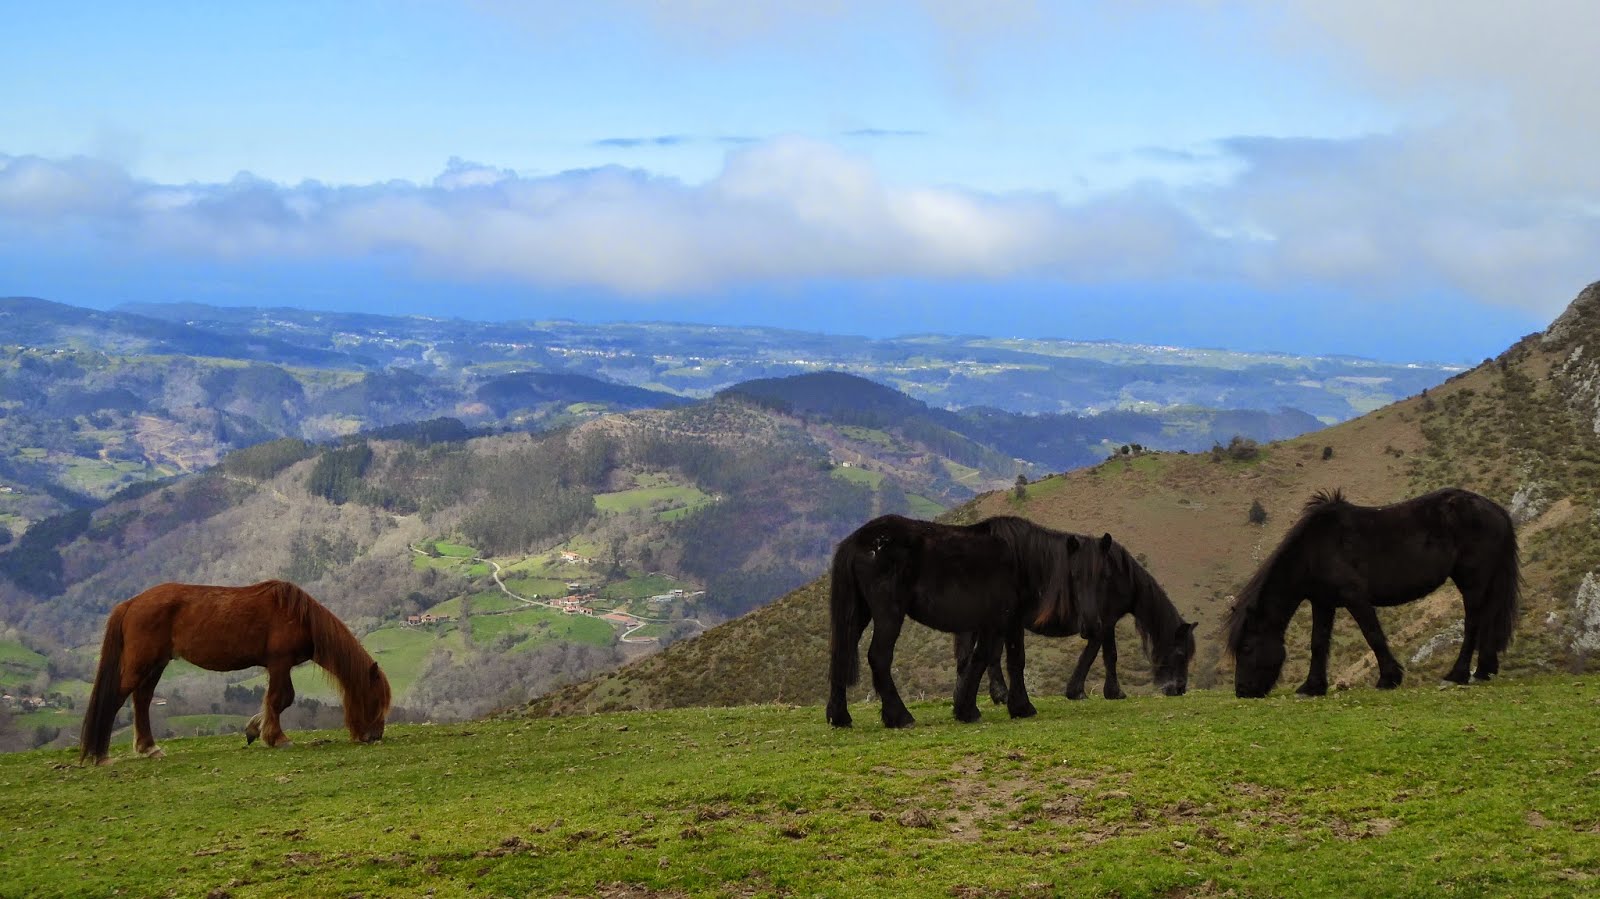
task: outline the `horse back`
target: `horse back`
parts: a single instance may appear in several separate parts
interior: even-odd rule
[[[204,669],[227,671],[267,664],[269,659],[286,655],[296,658],[296,663],[309,659],[309,642],[304,627],[278,601],[269,582],[247,587],[235,587],[168,583],[154,587],[126,601],[124,632],[129,639],[137,639],[162,650],[167,657],[182,658]]]
[[[993,626],[998,602],[1007,609],[1016,602],[1018,592],[1016,572],[1009,547],[1001,540],[973,527],[944,525],[891,515],[873,519],[841,542],[839,550],[863,587],[869,605],[884,604],[897,606],[899,611],[928,626],[947,631],[970,631]]]
[[[1449,579],[1477,578],[1481,567],[1502,557],[1496,550],[1515,539],[1507,512],[1491,500],[1460,488],[1447,488],[1384,507],[1343,506],[1304,533],[1301,564],[1312,574],[1314,582],[1322,582],[1336,594],[1340,588],[1354,588],[1377,606],[1405,604],[1430,593]]]

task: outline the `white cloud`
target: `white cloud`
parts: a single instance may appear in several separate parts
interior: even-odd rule
[[[541,285],[598,287],[641,297],[709,290],[731,285],[829,279],[961,279],[1054,278],[1081,282],[1246,281],[1286,288],[1328,284],[1358,294],[1392,298],[1440,288],[1549,314],[1595,275],[1600,252],[1600,195],[1576,189],[1527,190],[1495,140],[1470,140],[1446,125],[1399,134],[1340,141],[1239,138],[1220,143],[1220,151],[1237,161],[1237,175],[1222,184],[1177,189],[1150,182],[1070,204],[1051,194],[988,194],[960,188],[891,184],[866,160],[824,143],[788,137],[732,151],[718,175],[699,185],[616,166],[535,178],[456,159],[428,185],[394,182],[355,187],[280,185],[243,175],[223,184],[152,185],[100,161],[0,156],[0,226],[79,240],[88,232],[120,250],[226,259],[346,259],[399,255],[435,277],[509,280]]]

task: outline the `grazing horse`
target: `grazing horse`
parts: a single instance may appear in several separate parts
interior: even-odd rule
[[[1236,660],[1235,691],[1240,698],[1264,697],[1277,682],[1286,656],[1284,639],[1287,625],[1303,601],[1310,599],[1313,616],[1310,672],[1297,692],[1312,697],[1327,693],[1327,665],[1334,612],[1341,607],[1348,609],[1377,657],[1380,690],[1399,686],[1404,672],[1388,646],[1374,608],[1401,605],[1428,595],[1450,578],[1461,593],[1465,611],[1464,638],[1457,661],[1444,679],[1467,684],[1472,653],[1478,652],[1477,680],[1488,680],[1499,672],[1498,654],[1506,649],[1516,622],[1520,592],[1518,547],[1509,513],[1493,501],[1464,489],[1448,488],[1388,506],[1367,508],[1347,502],[1340,491],[1315,493],[1298,520],[1241,591],[1227,618],[1228,648]]]
[[[80,760],[106,764],[115,717],[131,693],[134,701],[137,752],[155,759],[163,755],[151,732],[149,709],[155,688],[167,663],[176,657],[213,671],[232,671],[254,666],[266,666],[269,682],[262,707],[245,728],[247,745],[259,736],[274,749],[290,744],[279,724],[279,716],[295,699],[290,669],[312,659],[337,682],[342,696],[346,726],[354,742],[381,740],[392,693],[386,676],[345,625],[296,584],[274,580],[243,587],[161,584],[115,606],[108,620],[97,673],[82,726]]]
[[[885,726],[895,728],[914,724],[890,674],[894,647],[906,616],[944,632],[974,634],[977,663],[958,676],[953,713],[958,720],[969,723],[981,717],[974,699],[982,672],[997,657],[1003,640],[1013,685],[1007,708],[1013,718],[1036,714],[1024,688],[1022,630],[1027,617],[1038,614],[1041,594],[1049,600],[1051,609],[1083,610],[1066,595],[1072,591],[1070,557],[1078,548],[1078,537],[1046,529],[1019,518],[993,519],[973,526],[952,526],[887,515],[868,522],[837,545],[831,568],[830,697],[825,716],[834,726],[845,727],[852,723],[846,702],[846,688],[859,678],[858,643],[869,622],[875,630],[867,654]]]
[[[1188,666],[1195,653],[1194,623],[1185,622],[1157,581],[1121,544],[1105,533],[1100,539],[1079,535],[1079,548],[1071,564],[1080,571],[1076,582],[1082,585],[1077,600],[1095,596],[1098,612],[1085,622],[1071,609],[1053,608],[1042,602],[1037,613],[1025,622],[1028,630],[1050,637],[1082,635],[1086,643],[1066,688],[1066,697],[1076,700],[1085,697],[1084,683],[1097,653],[1103,652],[1106,674],[1104,694],[1107,699],[1125,698],[1117,676],[1116,624],[1122,617],[1132,614],[1146,655],[1153,665],[1155,686],[1167,697],[1186,693]],[[989,665],[990,695],[996,704],[1007,702],[1007,686],[997,658]],[[973,642],[970,634],[960,634],[954,639],[959,670],[970,662]],[[1070,594],[1061,594],[1055,601],[1074,599]]]

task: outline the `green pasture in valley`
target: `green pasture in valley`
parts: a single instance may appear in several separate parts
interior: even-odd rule
[[[862,485],[875,489],[881,484],[885,476],[882,472],[866,470],[858,467],[852,467],[838,466],[831,471],[832,476],[850,483]]]
[[[667,593],[672,590],[685,588],[684,582],[667,576],[652,574],[605,585],[600,592],[605,598],[620,601],[631,601]]]
[[[613,626],[599,618],[583,615],[564,613],[542,608],[530,608],[522,610],[491,615],[475,615],[470,619],[474,642],[488,644],[505,635],[518,636],[517,648],[528,648],[555,640],[565,640],[603,646],[611,644],[615,633]]]
[[[46,657],[13,640],[0,640],[0,689],[10,690],[27,687],[46,666]]]
[[[944,512],[946,508],[942,505],[920,494],[908,494],[907,498],[910,506],[910,514],[914,517],[931,520]]]
[[[669,505],[676,508],[700,505],[711,498],[693,486],[658,486],[660,487],[639,488],[611,493],[597,494],[594,498],[596,509],[606,512],[625,512],[647,508],[658,503]]]
[[[568,592],[567,581],[553,578],[529,577],[508,578],[503,575],[502,580],[506,587],[523,597],[536,597],[546,600],[565,596]]]
[[[855,703],[856,728],[830,729],[820,708],[775,706],[392,726],[379,745],[354,745],[338,732],[300,732],[290,749],[245,748],[236,736],[166,740],[164,761],[120,757],[110,768],[79,768],[70,750],[0,755],[0,821],[6,822],[0,884],[16,895],[335,896],[1026,896],[1593,896],[1600,876],[1600,679],[1591,674],[1447,689],[1353,690],[1318,699],[1237,700],[1225,692],[1077,702],[1040,697],[1038,718],[1014,721],[988,704],[980,724],[957,724],[945,699],[912,703],[919,725],[903,732],[882,729],[875,704]]]

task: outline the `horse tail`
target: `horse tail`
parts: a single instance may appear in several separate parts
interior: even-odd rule
[[[123,622],[126,611],[126,602],[115,606],[109,616],[101,649],[98,669],[88,702],[80,733],[80,764],[93,759],[98,760],[107,756],[115,718],[125,699],[121,691],[121,663],[124,645]]]
[[[1488,588],[1485,594],[1486,604],[1484,620],[1480,625],[1477,649],[1481,652],[1488,650],[1496,652],[1504,651],[1509,645],[1519,614],[1521,585],[1520,562],[1517,540],[1508,519],[1506,533],[1497,563],[1491,573]]]
[[[853,548],[848,540],[836,549],[831,566],[830,593],[830,609],[831,627],[830,642],[831,664],[830,669],[831,685],[853,686],[859,681],[859,652],[853,642],[857,628],[857,617],[863,604],[858,585],[852,569]]]

